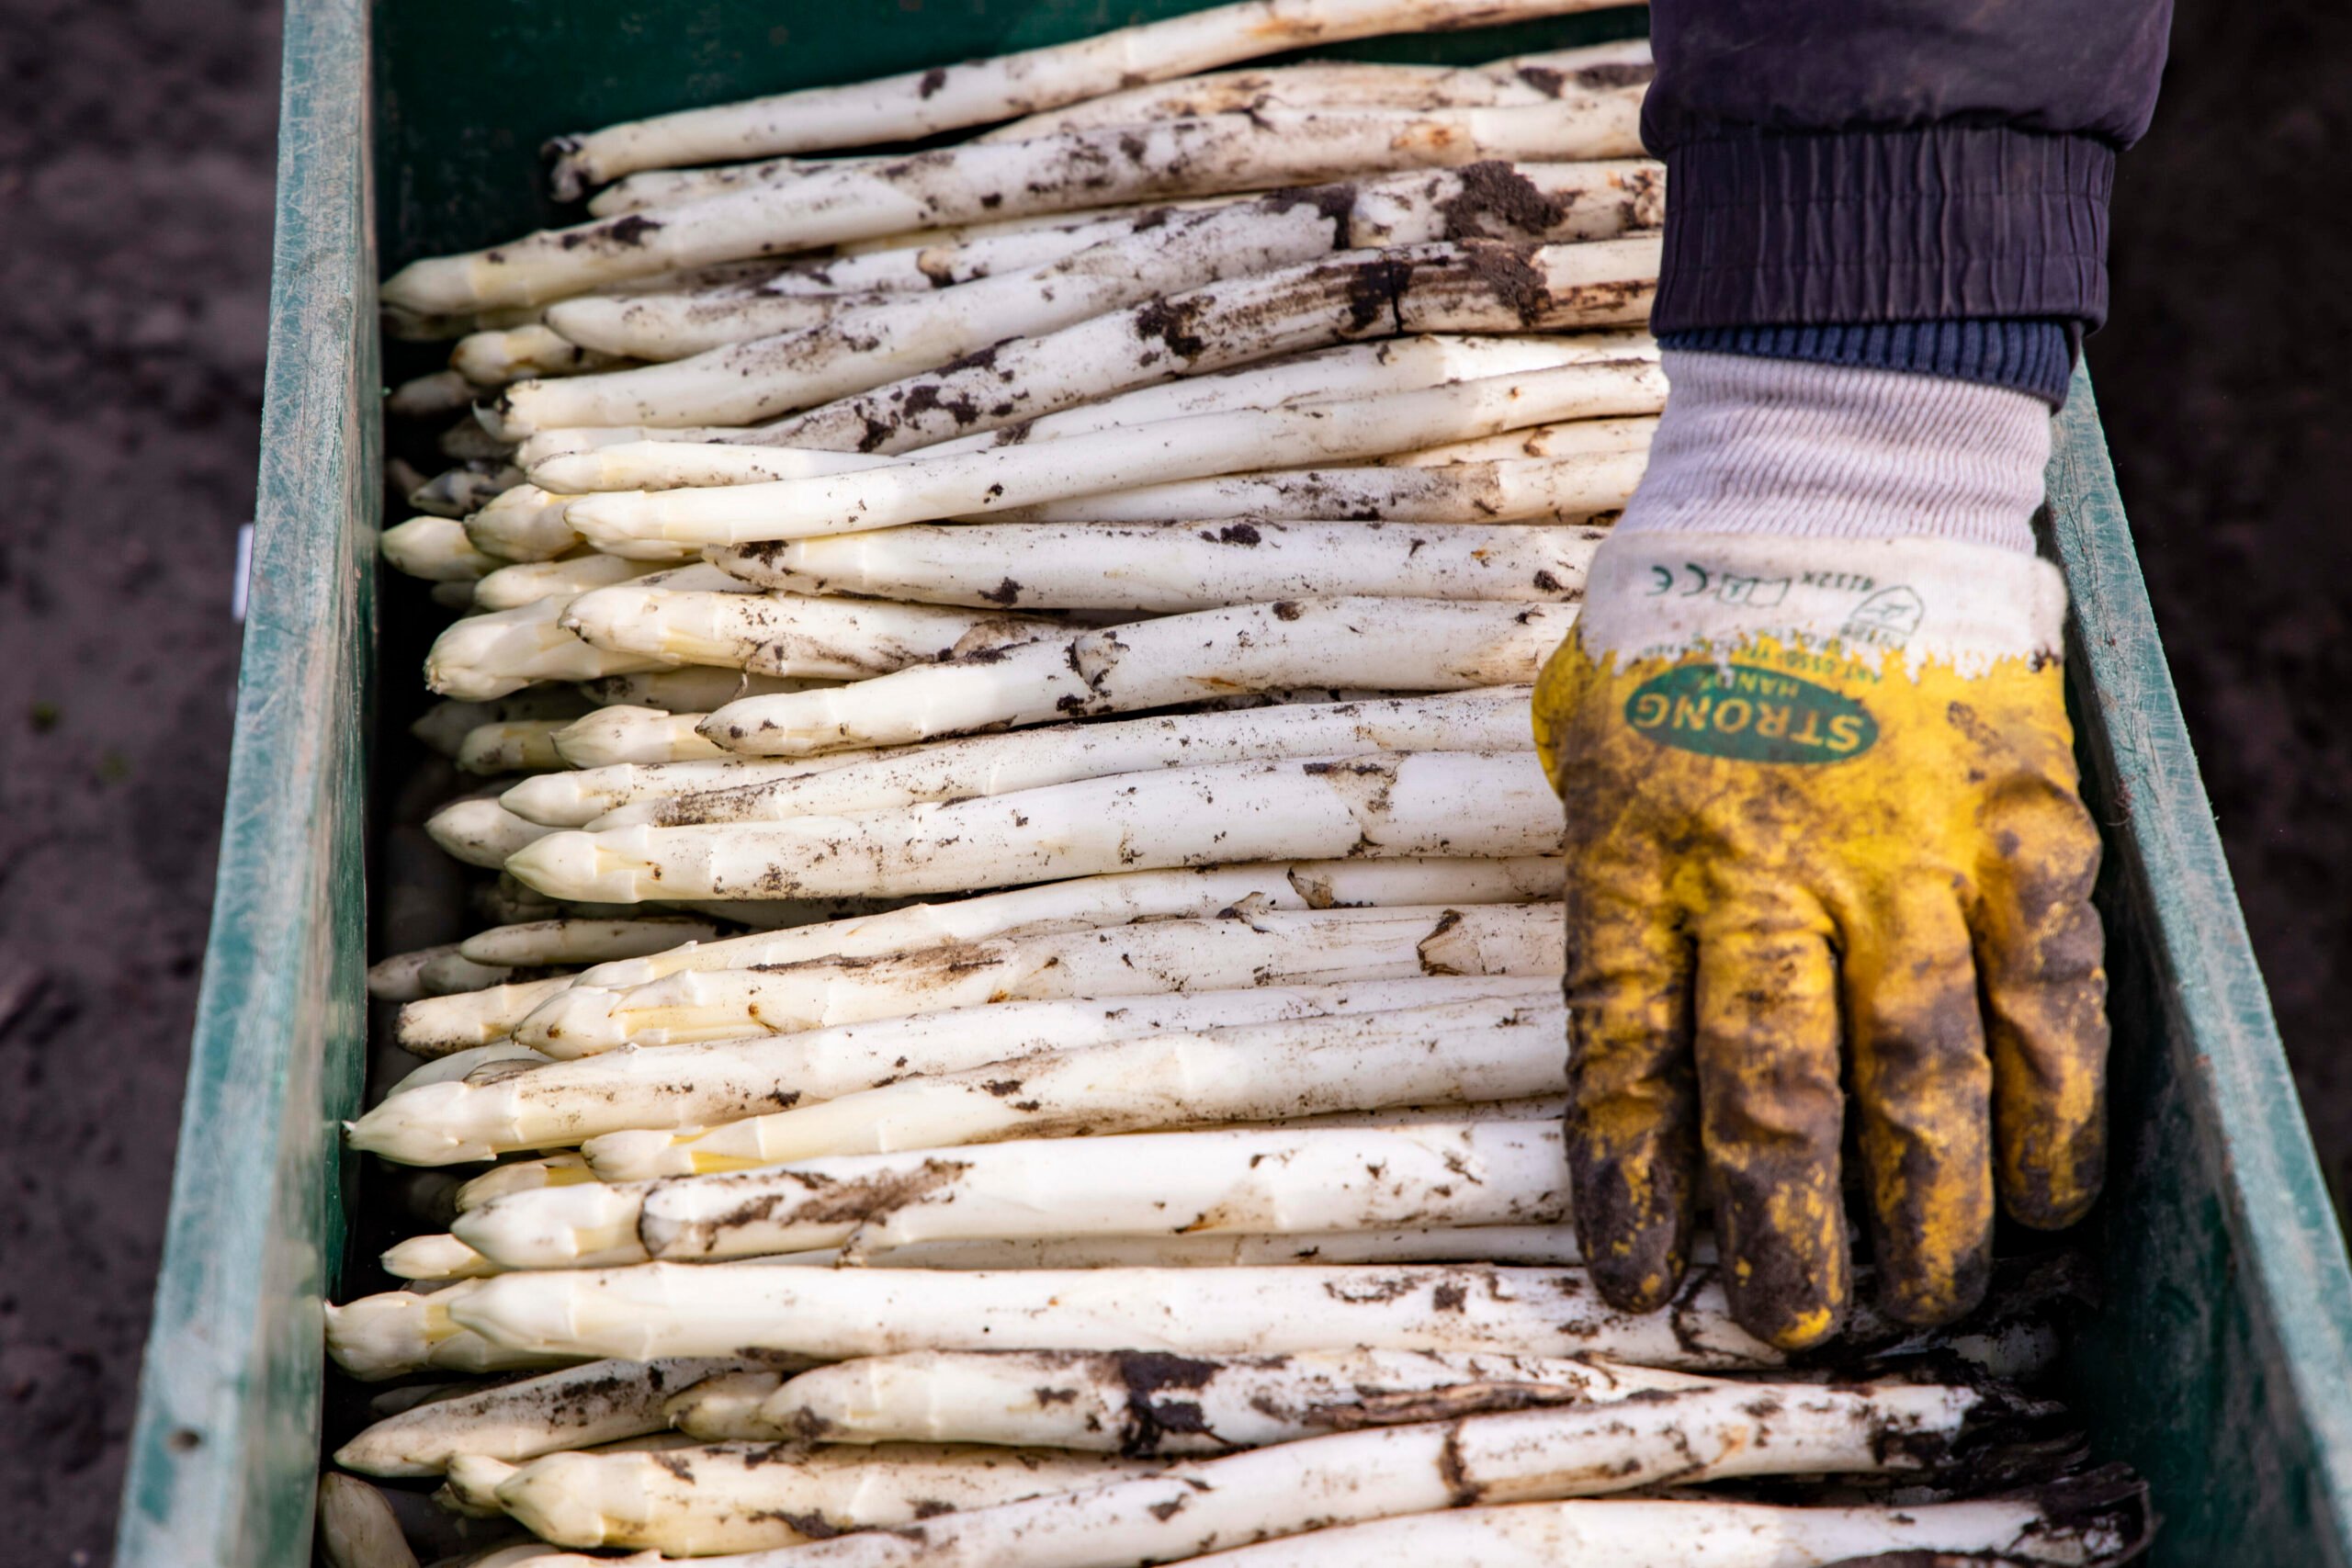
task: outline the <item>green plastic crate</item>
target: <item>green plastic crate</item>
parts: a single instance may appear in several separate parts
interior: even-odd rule
[[[121,1513],[117,1561],[130,1568],[253,1568],[308,1562],[322,1381],[320,1303],[340,1271],[353,1168],[334,1134],[360,1092],[368,721],[375,658],[380,382],[373,307],[379,273],[428,252],[483,245],[550,218],[532,151],[546,136],[670,108],[1027,47],[1190,8],[1181,0],[1114,7],[1096,0],[650,0],[631,6],[544,0],[291,0],[288,7],[272,331],[253,580],[210,947],[204,973],[165,1252]],[[2117,1027],[2114,1176],[2086,1237],[2106,1278],[2106,1307],[2069,1347],[2070,1394],[2104,1457],[2127,1460],[2147,1475],[2165,1524],[2152,1560],[2164,1564],[2352,1568],[2352,1274],[2312,1153],[2153,623],[2086,379],[2076,381],[2050,470],[2049,544],[2072,584],[2071,675],[2091,797],[2110,841],[2105,889]],[[1354,58],[1464,61],[1636,32],[1642,13],[1620,11],[1512,29],[1351,46]],[[416,677],[390,669],[388,697]]]

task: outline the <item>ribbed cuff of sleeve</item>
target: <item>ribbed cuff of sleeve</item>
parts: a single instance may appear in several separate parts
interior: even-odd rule
[[[1722,327],[1659,334],[1663,348],[1907,372],[2009,389],[2036,398],[2054,408],[2063,407],[2073,368],[2075,340],[2067,323],[2056,321],[1964,321]]]
[[[1663,265],[1651,325],[1660,335],[1705,328],[2045,319],[2094,329],[2106,316],[2108,209],[2116,154],[2089,137],[2040,134],[2006,127],[1948,125],[1801,135],[1744,131],[1691,141],[1670,151]]]

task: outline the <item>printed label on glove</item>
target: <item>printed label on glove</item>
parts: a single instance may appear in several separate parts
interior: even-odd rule
[[[1793,676],[1736,661],[1681,666],[1650,679],[1635,689],[1623,706],[1626,722],[1638,733],[1662,744],[1699,754],[1756,761],[1811,763],[1838,761],[1868,750],[1878,737],[1878,724],[1864,705],[1853,698]]]

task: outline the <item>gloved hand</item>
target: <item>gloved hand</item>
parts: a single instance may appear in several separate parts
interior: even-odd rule
[[[2064,589],[2057,570],[2023,549],[1938,537],[1871,538],[1652,527],[1621,531],[1598,552],[1577,628],[1546,667],[1535,695],[1536,741],[1566,809],[1571,1069],[1567,1133],[1580,1241],[1601,1293],[1621,1309],[1654,1310],[1678,1287],[1701,1194],[1711,1200],[1733,1310],[1750,1332],[1789,1349],[1819,1343],[1838,1329],[1851,1292],[1840,1144],[1850,1095],[1884,1309],[1910,1324],[1947,1322],[1977,1303],[1987,1282],[1996,1199],[2026,1225],[2061,1228],[2083,1215],[2102,1179],[2105,1028],[2099,920],[2088,902],[2100,841],[2077,794],[2059,659]],[[1757,514],[1727,502],[1715,509],[1749,524]]]

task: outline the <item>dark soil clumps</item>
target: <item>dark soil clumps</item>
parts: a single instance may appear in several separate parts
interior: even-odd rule
[[[1453,242],[1511,237],[1536,238],[1550,232],[1566,214],[1569,203],[1548,194],[1507,162],[1487,161],[1467,165],[1455,172],[1461,193],[1438,205],[1445,221],[1444,239]]]

